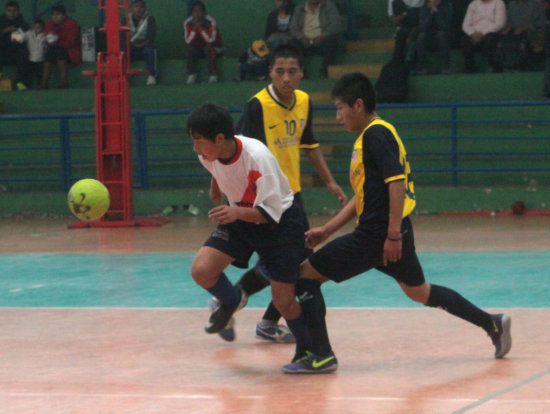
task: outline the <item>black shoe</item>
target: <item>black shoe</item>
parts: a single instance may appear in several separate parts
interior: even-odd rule
[[[221,331],[227,326],[230,321],[233,314],[238,310],[242,309],[246,304],[248,299],[243,291],[239,290],[240,296],[241,296],[240,301],[238,305],[234,307],[228,307],[217,300],[217,305],[213,310],[205,327],[205,331],[210,334],[217,333]]]
[[[493,327],[489,335],[495,347],[495,352],[494,356],[498,359],[503,358],[510,350],[512,345],[511,330],[511,319],[508,315],[502,314],[491,315],[493,322]]]
[[[303,357],[286,365],[282,369],[284,373],[291,374],[315,374],[336,372],[338,365],[337,359],[332,351],[327,356],[320,356],[310,353]]]

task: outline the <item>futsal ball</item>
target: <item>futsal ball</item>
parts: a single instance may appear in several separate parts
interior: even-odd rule
[[[98,219],[106,213],[110,204],[110,198],[108,189],[98,180],[88,178],[77,181],[69,191],[67,199],[69,208],[76,217],[84,221],[93,221]]]

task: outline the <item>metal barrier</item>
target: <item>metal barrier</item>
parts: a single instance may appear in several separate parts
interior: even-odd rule
[[[435,174],[441,182],[441,174],[448,174],[445,185],[459,186],[459,174],[514,173],[550,173],[549,101],[510,101],[505,102],[468,102],[446,103],[392,104],[379,105],[378,110],[384,118],[396,126],[405,143],[415,174]],[[66,191],[75,180],[88,176],[95,176],[95,137],[93,113],[66,113],[62,114],[0,115],[0,183],[58,183],[57,187]],[[134,186],[148,190],[153,179],[174,183],[177,179],[204,178],[209,176],[196,160],[191,141],[186,136],[185,121],[190,109],[133,111],[134,150]],[[327,105],[315,107],[314,129],[324,147],[333,148],[327,160],[334,174],[347,175],[349,155],[357,134],[345,133],[334,118],[335,107]],[[227,108],[237,117],[242,108]],[[304,173],[312,172],[310,167],[304,166]],[[323,118],[325,113],[334,121]]]

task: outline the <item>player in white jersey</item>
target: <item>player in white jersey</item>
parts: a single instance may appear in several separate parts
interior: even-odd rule
[[[211,220],[219,225],[198,252],[192,264],[191,274],[196,283],[218,299],[218,306],[211,315],[205,329],[207,333],[217,333],[225,327],[233,314],[246,303],[246,296],[230,282],[224,273],[224,269],[231,264],[245,269],[252,254],[256,251],[270,275],[273,302],[284,318],[296,339],[297,345],[304,349],[311,349],[311,339],[300,307],[295,298],[295,283],[299,274],[305,240],[301,205],[295,201],[288,181],[270,150],[258,140],[234,135],[232,118],[226,110],[216,105],[206,104],[195,109],[188,117],[187,130],[193,141],[193,149],[199,156],[199,160],[212,175],[219,188],[228,199],[229,204],[214,207],[208,214]]]

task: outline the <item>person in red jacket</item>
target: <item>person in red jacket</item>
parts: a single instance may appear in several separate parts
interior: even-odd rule
[[[46,23],[45,32],[48,45],[45,57],[42,80],[40,87],[42,90],[48,88],[49,80],[55,63],[58,71],[58,88],[66,88],[69,86],[68,75],[68,67],[69,63],[76,65],[80,64],[82,60],[80,30],[78,23],[74,20],[67,16],[65,6],[58,5],[51,9],[51,19]]]
[[[211,16],[206,13],[206,7],[202,1],[197,0],[192,3],[191,10],[191,14],[183,23],[185,35],[185,41],[188,45],[187,52],[187,84],[195,84],[197,77],[197,62],[200,56],[204,56],[208,60],[209,68],[209,77],[208,82],[213,83],[217,82],[218,78],[216,62],[217,55],[221,53],[222,49],[222,42],[220,34],[218,30],[216,20]]]

